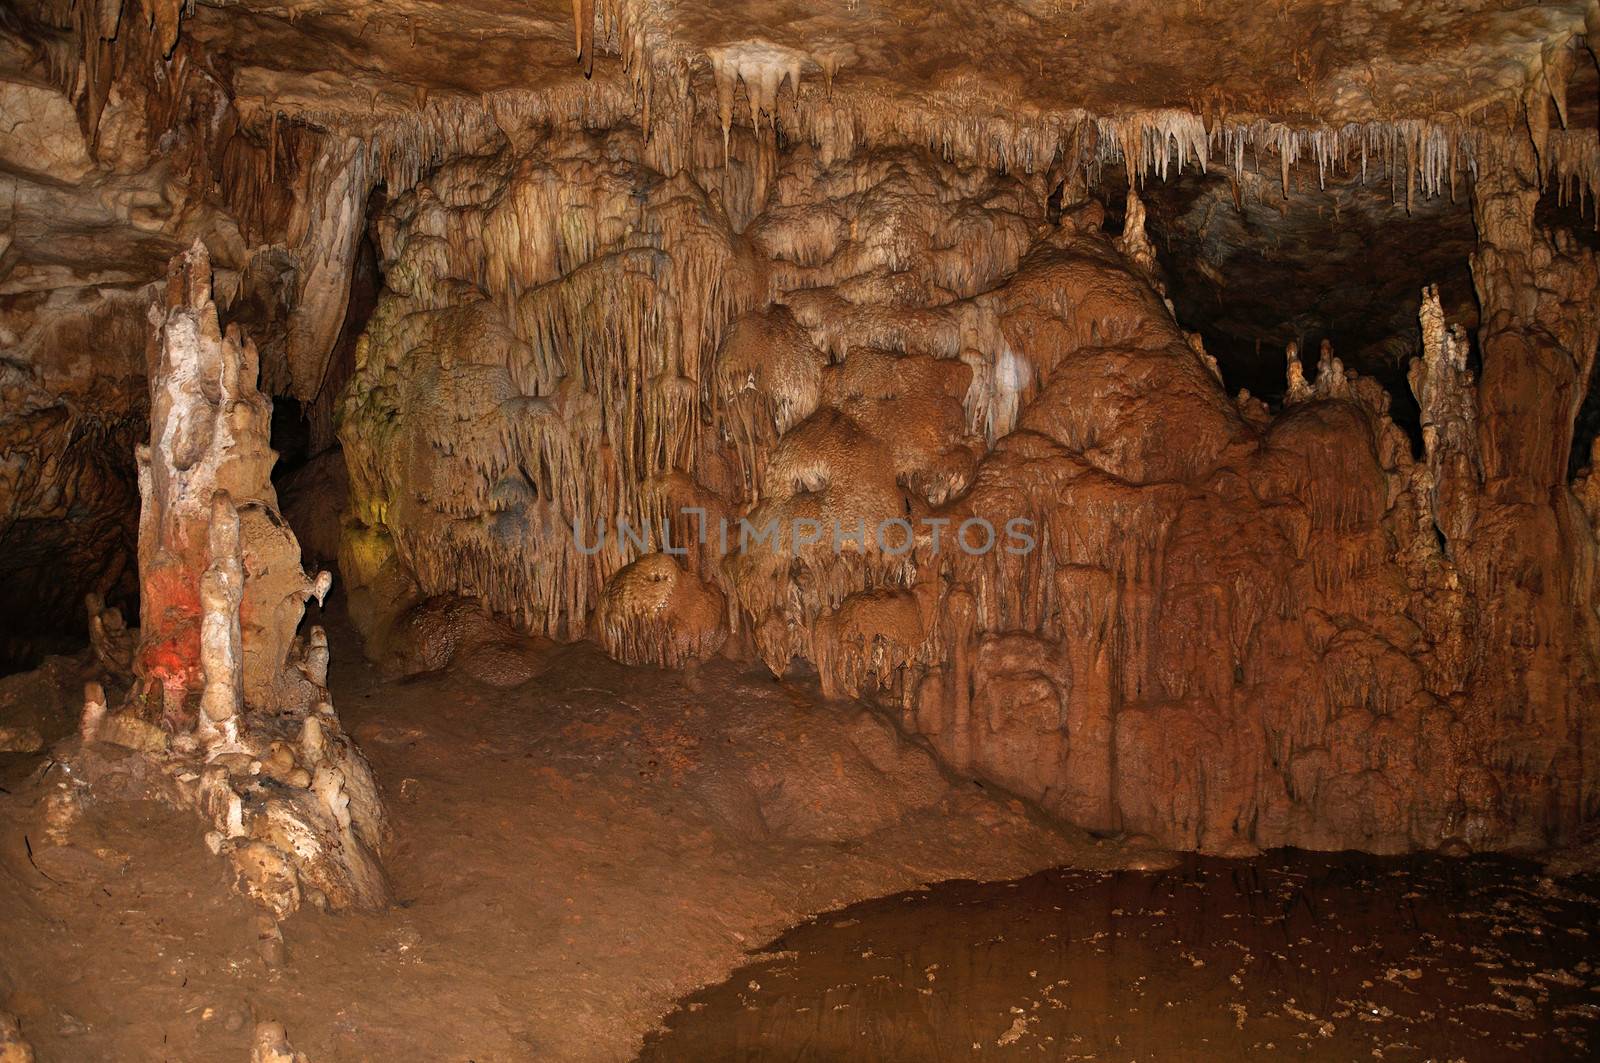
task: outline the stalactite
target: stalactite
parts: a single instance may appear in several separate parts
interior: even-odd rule
[[[362,341],[340,424],[354,492],[347,551],[367,574],[399,570],[417,594],[469,594],[528,628],[563,638],[589,633],[621,660],[679,665],[743,645],[781,675],[797,656],[812,662],[830,695],[884,699],[952,763],[1002,782],[1077,821],[1234,853],[1256,843],[1436,845],[1472,829],[1471,844],[1499,844],[1528,825],[1495,820],[1452,796],[1496,724],[1453,710],[1484,653],[1464,589],[1502,553],[1436,507],[1444,467],[1432,457],[1413,463],[1381,388],[1323,347],[1313,382],[1290,345],[1286,411],[1224,394],[1216,364],[1161,300],[1134,190],[1122,239],[1105,236],[1097,205],[1064,202],[1059,226],[1046,227],[1040,181],[968,170],[923,153],[849,155],[862,115],[780,153],[760,143],[778,121],[815,133],[832,104],[817,92],[792,105],[769,67],[748,71],[721,55],[724,128],[674,147],[680,171],[652,169],[667,147],[625,132],[566,134],[443,165],[392,204],[383,223],[388,288]],[[1265,123],[1205,128],[1177,114],[1108,126],[1078,147],[1156,174],[1173,158],[1244,166],[1246,145],[1332,170],[1372,156],[1431,195],[1474,161],[1466,132],[1447,125],[1358,126],[1316,137]],[[1413,375],[1433,456],[1471,389],[1461,343],[1424,303],[1425,356]],[[1036,126],[1031,143],[946,126],[939,140],[952,154],[1019,161],[1061,131]],[[1358,820],[1348,809],[1380,769],[1409,811],[1391,824]],[[989,525],[1000,546],[971,553],[954,536]],[[1543,620],[1511,636],[1543,644],[1552,626]],[[1363,727],[1393,729],[1384,744],[1347,738]],[[733,102],[754,83],[748,130]],[[1010,521],[1027,532],[1027,549],[1007,550]]]
[[[592,76],[595,50],[594,35],[596,15],[594,0],[572,0],[572,4],[575,32],[575,49],[586,78]]]

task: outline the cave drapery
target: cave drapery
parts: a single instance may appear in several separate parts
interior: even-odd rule
[[[994,782],[1079,825],[1224,853],[1277,844],[1371,849],[1540,847],[1571,836],[1600,803],[1595,572],[1600,483],[1569,459],[1595,356],[1600,273],[1588,234],[1547,228],[1539,202],[1591,199],[1600,165],[1594,115],[1576,95],[1591,5],[1460,4],[1393,26],[1376,3],[1185,4],[1137,18],[1111,3],[831,4],[804,18],[767,3],[373,4],[42,1],[5,15],[2,89],[19,122],[2,157],[10,183],[1,311],[7,609],[79,618],[84,593],[128,599],[134,554],[132,448],[151,418],[141,355],[167,259],[201,241],[220,313],[256,339],[262,391],[299,401],[319,447],[340,443],[350,488],[336,552],[352,615],[374,649],[426,598],[467,596],[528,633],[597,640],[621,661],[681,667],[720,653],[815,669],[828,695],[877,699],[956,770]],[[1232,374],[1177,317],[1148,200],[1195,172],[1225,184],[1245,233],[1273,212],[1300,225],[1346,183],[1369,181],[1397,219],[1460,202],[1477,235],[1455,272],[1390,311],[1418,341],[1289,352],[1273,406],[1225,384]],[[383,282],[369,319],[353,318],[352,275],[366,241]],[[970,550],[958,534],[1021,521],[1031,547]],[[56,551],[72,578],[38,584],[26,572]],[[1401,378],[1419,446],[1392,415]],[[741,542],[742,528],[821,531]]]

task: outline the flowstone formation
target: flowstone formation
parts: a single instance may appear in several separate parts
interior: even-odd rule
[[[828,163],[896,144],[926,146],[962,164],[1032,175],[1059,169],[1086,177],[1210,175],[1249,221],[1239,238],[1265,229],[1272,243],[1298,231],[1279,211],[1319,221],[1328,204],[1311,201],[1332,173],[1382,187],[1405,209],[1459,195],[1527,133],[1527,101],[1555,104],[1535,165],[1556,198],[1591,199],[1600,176],[1600,146],[1581,79],[1591,3],[1475,0],[1403,11],[1378,0],[1129,4],[1121,0],[1011,0],[1001,3],[834,0],[800,10],[763,0],[617,0],[456,6],[432,0],[172,2],[168,0],[17,0],[0,13],[0,110],[15,118],[0,134],[0,377],[0,441],[0,612],[20,631],[0,636],[0,663],[21,668],[81,637],[79,603],[91,591],[120,604],[133,598],[133,472],[127,442],[143,435],[140,316],[171,255],[203,238],[218,270],[218,300],[260,345],[264,390],[305,404],[319,448],[332,442],[332,414],[345,382],[344,333],[363,324],[350,299],[371,196],[403,194],[450,160],[492,153],[531,126],[638,129],[654,173],[704,175],[709,157],[764,142],[755,182],[769,178],[781,143],[809,143]],[[1344,279],[1368,268],[1347,249],[1324,275]],[[751,207],[724,188],[723,210],[741,232]],[[1272,308],[1229,283],[1230,305]],[[1221,217],[1200,236],[1214,243],[1230,225]]]
[[[1510,267],[1489,247],[1475,264],[1486,305],[1484,382],[1466,370],[1466,336],[1447,327],[1435,294],[1422,293],[1423,354],[1411,373],[1425,436],[1421,458],[1389,416],[1389,394],[1324,348],[1309,378],[1292,349],[1283,411],[1224,391],[1216,364],[1166,304],[1134,191],[1119,235],[1069,178],[966,169],[912,148],[836,157],[741,130],[702,136],[687,167],[667,176],[632,129],[563,133],[532,127],[495,152],[451,161],[395,201],[379,225],[387,288],[360,344],[339,427],[353,483],[343,562],[362,623],[378,637],[398,606],[440,595],[467,595],[551,638],[594,637],[625,661],[680,666],[716,652],[755,654],[777,674],[809,661],[828,695],[881,699],[958,769],[993,781],[1082,826],[1152,835],[1170,845],[1236,853],[1260,846],[1533,848],[1567,837],[1596,809],[1594,529],[1567,485],[1564,456],[1594,347],[1593,257],[1569,241],[1534,242],[1540,309],[1498,292]],[[1502,390],[1501,375],[1537,372],[1497,345],[1535,335],[1563,383],[1564,404]],[[1512,495],[1501,453],[1540,441]],[[1050,189],[1061,181],[1059,221],[1046,216]]]
[[[60,607],[93,591],[98,657],[116,663],[132,648],[106,601],[125,600],[127,467],[112,461],[147,416],[126,357],[146,291],[172,253],[201,238],[215,264],[215,297],[259,342],[261,389],[298,400],[324,461],[338,432],[351,488],[338,563],[369,652],[405,672],[465,654],[492,687],[531,681],[530,638],[595,639],[622,661],[689,667],[715,653],[814,669],[828,695],[879,699],[956,768],[995,781],[1080,824],[1224,852],[1262,845],[1515,848],[1561,841],[1596,814],[1595,473],[1567,469],[1595,349],[1595,257],[1581,238],[1544,233],[1544,221],[1592,205],[1600,174],[1592,2],[1465,2],[1398,12],[1392,3],[847,2],[653,0],[479,5],[27,0],[0,13],[0,92],[22,120],[0,147],[12,222],[0,242],[0,436],[26,459],[0,462],[6,556],[52,559],[68,517],[78,570],[37,594],[13,579],[0,608]],[[234,458],[190,482],[156,460],[199,445],[170,413],[196,401],[179,371],[155,388],[145,510],[183,531],[140,534],[144,587],[134,710],[105,721],[134,745],[250,743],[250,713],[281,704],[312,722],[320,645],[293,642],[306,582],[271,501],[261,409],[244,402]],[[1295,334],[1272,405],[1222,387],[1222,367],[1164,298],[1173,216],[1203,249],[1175,303],[1213,292],[1257,339],[1251,386],[1262,381],[1261,335]],[[1273,308],[1272,244],[1312,257],[1311,232],[1331,257],[1301,276],[1339,278],[1343,311],[1380,321],[1340,353]],[[1460,200],[1429,267],[1478,234],[1470,280],[1397,270],[1366,286],[1374,256],[1340,216],[1359,209],[1368,233],[1406,212],[1422,232]],[[282,775],[315,783],[317,754],[277,751]],[[370,320],[354,277],[369,258],[383,285]],[[1417,448],[1388,412],[1396,394],[1421,420]],[[1414,289],[1431,290],[1367,315],[1366,296]],[[382,831],[358,817],[351,831],[369,849]]]
[[[256,388],[257,351],[234,327],[222,331],[211,292],[212,266],[200,245],[173,260],[164,302],[153,309],[149,359],[151,438],[139,449],[141,621],[137,634],[123,632],[120,615],[91,602],[95,649],[113,684],[131,686],[114,712],[102,684],[89,683],[78,741],[57,754],[54,831],[66,838],[78,802],[113,795],[154,796],[193,808],[209,827],[205,843],[231,861],[240,890],[280,919],[307,901],[327,909],[384,905],[388,889],[377,859],[387,832],[383,807],[364,757],[341,729],[327,692],[328,644],[320,627],[298,636],[306,599],[327,593],[329,574],[308,577],[301,569],[299,547],[278,511],[269,473],[276,458],[267,443],[271,404]]]

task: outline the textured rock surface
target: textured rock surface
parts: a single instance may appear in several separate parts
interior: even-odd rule
[[[262,392],[294,396],[321,437],[337,417],[352,494],[338,557],[368,649],[408,672],[459,664],[496,686],[530,679],[520,634],[597,639],[624,660],[684,664],[718,652],[815,667],[829,695],[882,697],[955,766],[1005,783],[1067,818],[1220,851],[1264,844],[1521,847],[1564,838],[1596,809],[1593,476],[1568,476],[1593,362],[1596,264],[1581,238],[1545,234],[1535,212],[1592,195],[1600,167],[1585,4],[1462,3],[1396,15],[1386,4],[835,3],[800,10],[762,0],[503,5],[37,2],[0,22],[0,89],[19,119],[0,157],[11,182],[3,277],[8,401],[0,431],[22,457],[0,467],[7,547],[29,572],[62,550],[87,556],[68,580],[5,580],[11,611],[126,595],[127,474],[115,433],[168,429],[175,376],[140,399],[128,339],[168,255],[200,239],[215,266],[214,295],[258,340]],[[240,591],[209,534],[227,512],[160,483],[140,553],[153,574],[141,600],[140,710],[119,724],[141,748],[190,725],[202,687],[200,573],[210,570],[214,617],[239,610],[241,704],[275,697],[306,586],[276,506],[236,502],[242,555],[262,562]],[[1175,305],[1229,299],[1225,245],[1289,243],[1314,258],[1309,212],[1371,235],[1405,214],[1444,238],[1380,285],[1344,286],[1374,265],[1347,244],[1295,275],[1327,287],[1330,322],[1388,301],[1348,351],[1291,347],[1278,409],[1221,386],[1239,357],[1183,330],[1166,300],[1161,251],[1195,245]],[[1247,296],[1194,322],[1259,341],[1316,327],[1271,321],[1271,284],[1254,265]],[[231,408],[260,448],[228,459],[253,483],[270,467],[260,395]],[[354,279],[372,217],[384,291],[368,322]],[[1137,195],[1142,184],[1200,169],[1202,208]],[[1463,211],[1469,202],[1481,241],[1469,267],[1481,312],[1464,316]],[[1371,366],[1402,404],[1420,447],[1395,424]],[[973,551],[963,527],[1000,532],[993,549]],[[1282,318],[1310,321],[1300,292]]]
[[[151,311],[151,442],[139,448],[141,625],[130,655],[133,687],[121,705],[112,705],[100,682],[87,683],[79,737],[62,746],[43,774],[60,808],[50,835],[55,846],[67,848],[83,802],[96,798],[152,796],[196,810],[209,828],[206,845],[229,858],[239,890],[281,920],[306,901],[334,909],[384,905],[388,889],[376,856],[388,835],[384,810],[366,761],[341,729],[327,693],[328,644],[320,627],[297,635],[307,597],[323,598],[330,577],[310,578],[300,567],[299,547],[278,511],[269,475],[275,457],[266,440],[272,405],[256,388],[256,349],[233,326],[223,333],[213,301],[210,258],[199,244],[172,262],[163,312]],[[120,618],[91,601],[97,658],[116,663]]]
[[[1448,332],[1435,294],[1424,293],[1414,388],[1426,446],[1420,461],[1388,415],[1389,395],[1325,348],[1309,380],[1292,374],[1281,414],[1226,395],[1206,354],[1172,319],[1143,255],[1137,198],[1118,240],[1104,235],[1098,205],[1067,202],[1059,224],[1047,223],[1040,183],[964,170],[913,151],[828,163],[806,148],[670,179],[649,168],[636,137],[617,132],[453,162],[396,202],[381,226],[388,287],[361,345],[341,427],[354,485],[347,553],[371,552],[373,571],[396,565],[427,594],[470,594],[554,638],[592,633],[624,659],[683,663],[726,599],[728,624],[777,674],[804,658],[831,694],[884,696],[957,767],[1000,783],[1074,822],[1222,852],[1279,844],[1397,850],[1421,846],[1537,847],[1567,835],[1595,808],[1597,753],[1584,734],[1594,710],[1592,527],[1566,488],[1567,425],[1587,379],[1593,259],[1569,240],[1539,253],[1544,325],[1510,304],[1487,329],[1541,337],[1568,397],[1560,404],[1488,394],[1525,356],[1500,355],[1486,330],[1484,384],[1465,369],[1465,334]],[[1495,443],[1477,418],[1492,417],[1507,449],[1540,439],[1537,487],[1499,502]],[[1474,266],[1483,286],[1510,269],[1487,247]],[[1004,534],[1021,519],[1029,542]]]
[[[20,914],[0,934],[43,993],[0,996],[46,1052],[297,1061],[279,1018],[312,1055],[628,1058],[666,1001],[805,912],[941,876],[1010,873],[1047,864],[1171,866],[1165,845],[1235,855],[1270,845],[1446,852],[1569,846],[1567,867],[1584,861],[1600,809],[1599,452],[1600,271],[1590,215],[1600,183],[1600,7],[1584,2],[913,0],[471,0],[18,0],[0,13],[0,668],[88,639],[89,649],[0,688],[0,749],[0,769],[41,764],[6,800],[0,879]],[[300,622],[329,584],[301,569],[337,558],[349,617],[375,666],[347,703],[405,810],[396,847],[372,772],[330,705],[326,634]],[[404,911],[277,925],[295,909],[381,907],[394,850]],[[306,438],[277,505],[270,409]],[[73,738],[57,689],[81,661],[93,669]],[[211,853],[181,851],[167,805],[198,815]],[[206,869],[264,908],[247,926]],[[166,952],[191,927],[193,969]],[[0,1021],[0,1053],[29,1051]]]
[[[0,295],[0,572],[0,667],[31,666],[40,654],[82,642],[84,595],[94,593],[126,603],[136,590],[137,489],[132,448],[144,434],[145,392],[141,357],[149,290]]]

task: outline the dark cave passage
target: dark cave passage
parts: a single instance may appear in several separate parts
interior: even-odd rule
[[[0,677],[34,668],[48,655],[76,653],[87,645],[85,596],[92,593],[130,616],[138,616],[138,584],[135,564],[138,495],[132,459],[133,445],[147,431],[140,415],[106,421],[69,406],[51,406],[35,411],[28,440],[8,455],[21,470],[26,501],[0,520]]]
[[[1304,373],[1314,378],[1320,345],[1327,342],[1348,368],[1377,379],[1390,399],[1389,415],[1412,441],[1414,455],[1422,455],[1420,411],[1406,379],[1407,367],[1422,352],[1417,313],[1423,287],[1436,283],[1448,315],[1472,330],[1479,314],[1468,262],[1476,239],[1467,196],[1419,201],[1408,214],[1384,172],[1331,175],[1320,188],[1313,180],[1285,199],[1276,183],[1258,174],[1184,174],[1146,182],[1141,189],[1148,213],[1147,227],[1158,251],[1178,322],[1201,333],[1230,393],[1243,389],[1278,410],[1284,401],[1286,345],[1296,343]]]

